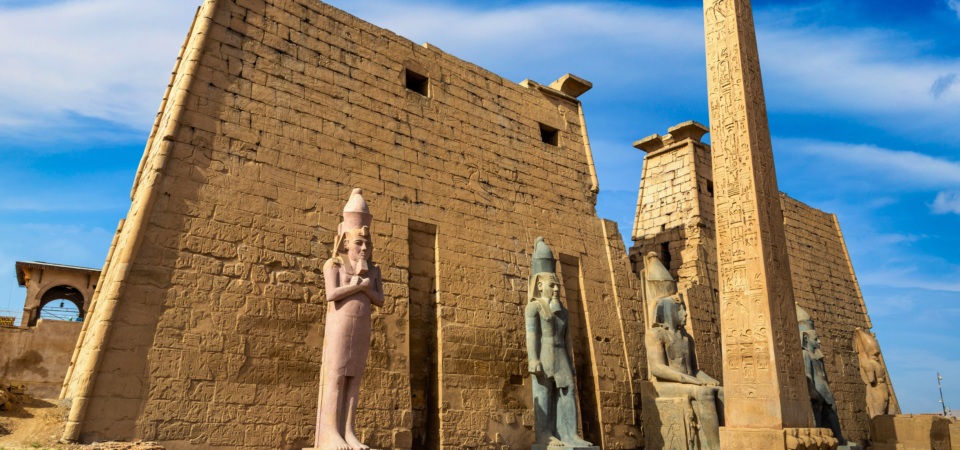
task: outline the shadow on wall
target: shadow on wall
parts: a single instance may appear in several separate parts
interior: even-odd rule
[[[27,389],[27,393],[36,398],[58,398],[82,326],[82,322],[55,321],[40,319],[35,327],[26,327],[16,328],[0,327],[0,381],[25,385]]]
[[[51,371],[43,366],[44,358],[37,350],[30,350],[20,356],[7,361],[2,370],[6,377],[18,377],[28,372],[43,378],[47,377]]]

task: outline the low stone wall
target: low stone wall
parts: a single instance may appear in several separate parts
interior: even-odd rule
[[[13,327],[0,327],[0,380],[14,384],[21,384],[27,386],[27,393],[36,398],[58,398],[82,326],[82,322],[53,321],[40,319],[36,326],[19,328]]]
[[[956,419],[935,415],[907,415],[881,415],[872,419],[870,432],[874,450],[955,450],[960,449],[960,423]]]

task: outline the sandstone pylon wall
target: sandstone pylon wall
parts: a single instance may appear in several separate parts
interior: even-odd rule
[[[710,146],[695,139],[679,139],[669,134],[664,136],[655,135],[637,143],[637,147],[647,152],[644,163],[633,245],[629,250],[632,266],[636,273],[643,269],[642,255],[653,250],[662,256],[665,249],[670,253],[670,272],[677,280],[690,311],[688,330],[693,336],[708,336],[707,340],[697,340],[697,357],[706,372],[718,379],[723,374],[711,372],[710,360],[720,362],[719,325],[716,320],[717,297],[693,295],[691,291],[713,289],[717,282],[716,265],[715,223],[713,219],[713,177]],[[794,299],[814,318],[820,336],[831,388],[837,400],[842,429],[847,439],[864,444],[869,436],[869,418],[866,412],[864,383],[860,377],[854,331],[857,327],[867,329],[872,326],[836,216],[811,207],[780,192],[793,286]]]
[[[576,271],[562,271],[566,286],[576,286],[584,320],[581,350],[590,354],[580,399],[593,402],[604,448],[636,448],[640,440],[637,392],[642,363],[642,313],[627,254],[615,224],[596,218],[594,183],[578,95],[528,81],[519,85],[426,44],[419,45],[315,0],[207,0],[202,6],[178,62],[135,183],[133,201],[65,394],[74,401],[67,433],[85,442],[109,439],[149,439],[183,447],[280,448],[312,445],[325,307],[320,268],[331,252],[340,211],[353,187],[362,188],[376,220],[373,226],[374,262],[382,267],[387,305],[375,313],[373,342],[357,423],[365,443],[376,448],[422,448],[412,439],[433,422],[420,416],[437,410],[443,448],[525,448],[532,442],[532,408],[521,313],[534,238],[541,235]],[[416,324],[436,324],[436,336],[438,393],[417,398],[411,388],[412,357],[423,349],[412,349],[411,282],[418,292]],[[430,263],[423,244],[424,225],[435,233],[435,276],[411,276],[413,261]],[[408,72],[428,79],[425,89],[407,84]],[[422,320],[423,306],[436,311],[436,321]],[[436,398],[436,408],[420,407],[423,398]]]

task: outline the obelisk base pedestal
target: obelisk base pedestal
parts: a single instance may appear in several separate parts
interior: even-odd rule
[[[531,445],[531,450],[600,450],[600,448],[596,446],[583,447],[573,446],[575,447],[556,446],[552,446],[537,444]]]
[[[304,448],[301,450],[324,450],[320,447],[313,447],[311,448]],[[379,450],[381,449],[376,449],[372,448],[369,450]]]
[[[832,436],[832,432],[828,429],[812,428],[791,428],[778,430],[741,428],[733,429],[720,427],[720,446],[722,450],[742,450],[746,449],[769,450],[837,450],[838,441]]]

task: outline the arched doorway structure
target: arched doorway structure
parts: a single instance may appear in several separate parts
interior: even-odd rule
[[[78,317],[82,320],[86,314],[100,275],[100,270],[96,269],[39,262],[16,262],[17,277],[20,287],[25,287],[27,292],[21,326],[35,326],[38,320],[43,318],[42,309],[50,303],[58,301],[69,302],[76,306],[78,310]]]

